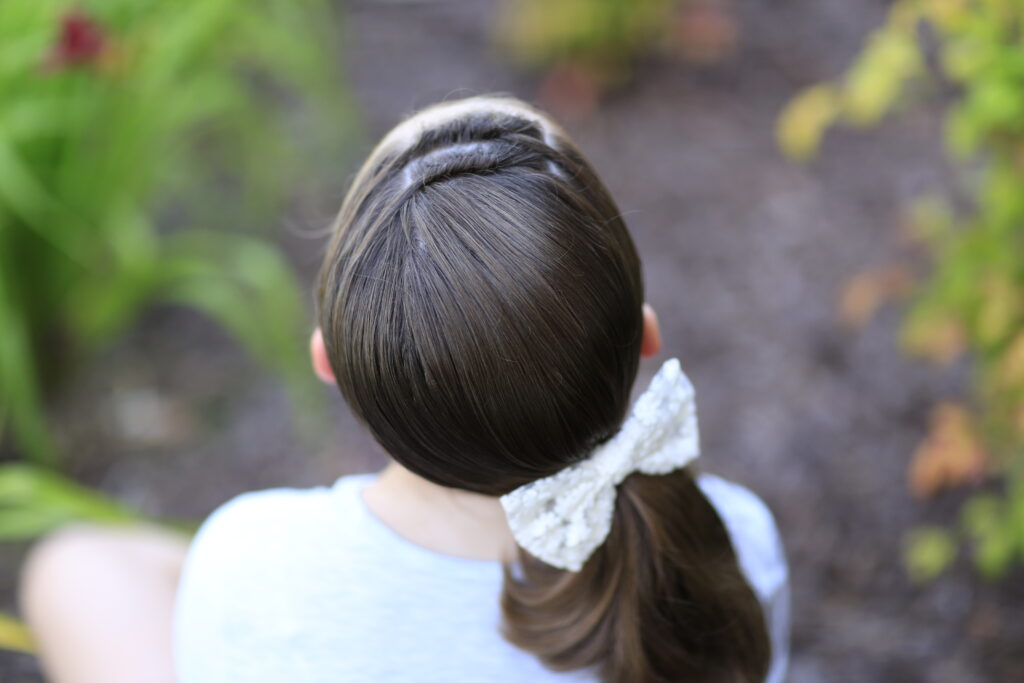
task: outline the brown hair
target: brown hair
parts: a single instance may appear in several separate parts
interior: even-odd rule
[[[319,277],[319,318],[332,368],[343,396],[387,452],[404,467],[436,484],[499,496],[581,459],[620,429],[638,366],[642,329],[643,286],[638,255],[613,200],[581,153],[560,128],[521,102],[496,98],[476,98],[440,106],[432,119],[413,118],[388,135],[363,166],[344,201]],[[553,568],[522,551],[518,570],[507,570],[502,600],[506,637],[557,670],[596,667],[604,681],[637,683],[671,681],[763,680],[771,652],[760,604],[741,575],[726,529],[686,468],[665,476],[631,475],[620,485],[611,535],[577,574]]]

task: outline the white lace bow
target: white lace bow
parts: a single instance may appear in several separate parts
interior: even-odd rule
[[[551,476],[531,482],[500,498],[517,544],[549,565],[572,571],[579,571],[595,549],[603,543],[611,529],[617,485],[633,472],[655,475],[664,474],[685,466],[699,455],[699,439],[693,386],[681,369],[678,360],[673,358],[662,366],[647,389],[635,402],[632,412],[616,435],[598,448],[588,457]]]

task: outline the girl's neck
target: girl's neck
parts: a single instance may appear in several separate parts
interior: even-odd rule
[[[399,535],[421,547],[441,554],[477,560],[511,562],[515,557],[515,542],[508,525],[505,513],[497,498],[437,485],[392,462],[363,493],[364,502],[374,515]]]

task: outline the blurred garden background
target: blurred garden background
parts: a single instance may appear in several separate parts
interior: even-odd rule
[[[312,381],[304,346],[312,327],[312,283],[332,216],[357,165],[376,139],[404,115],[439,100],[502,91],[533,101],[562,120],[601,173],[627,218],[644,260],[649,299],[661,316],[667,356],[678,356],[697,388],[705,467],[761,493],[778,518],[792,565],[794,615],[791,682],[1024,682],[1024,131],[1024,3],[1020,0],[487,0],[4,0],[0,7],[0,682],[42,682],[14,601],[17,571],[31,539],[68,520],[148,518],[188,528],[236,493],[270,487],[328,485],[343,474],[379,468],[385,459],[332,392]],[[658,361],[642,366],[643,387]]]

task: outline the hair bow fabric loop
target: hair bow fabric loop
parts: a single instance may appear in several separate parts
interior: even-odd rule
[[[603,543],[611,529],[617,485],[633,472],[655,475],[665,474],[685,466],[699,455],[699,439],[693,386],[681,369],[678,360],[673,358],[666,362],[655,376],[649,387],[635,402],[631,413],[615,436],[600,446],[588,457],[551,476],[527,484],[500,498],[517,544],[549,565],[578,572],[595,549]]]

